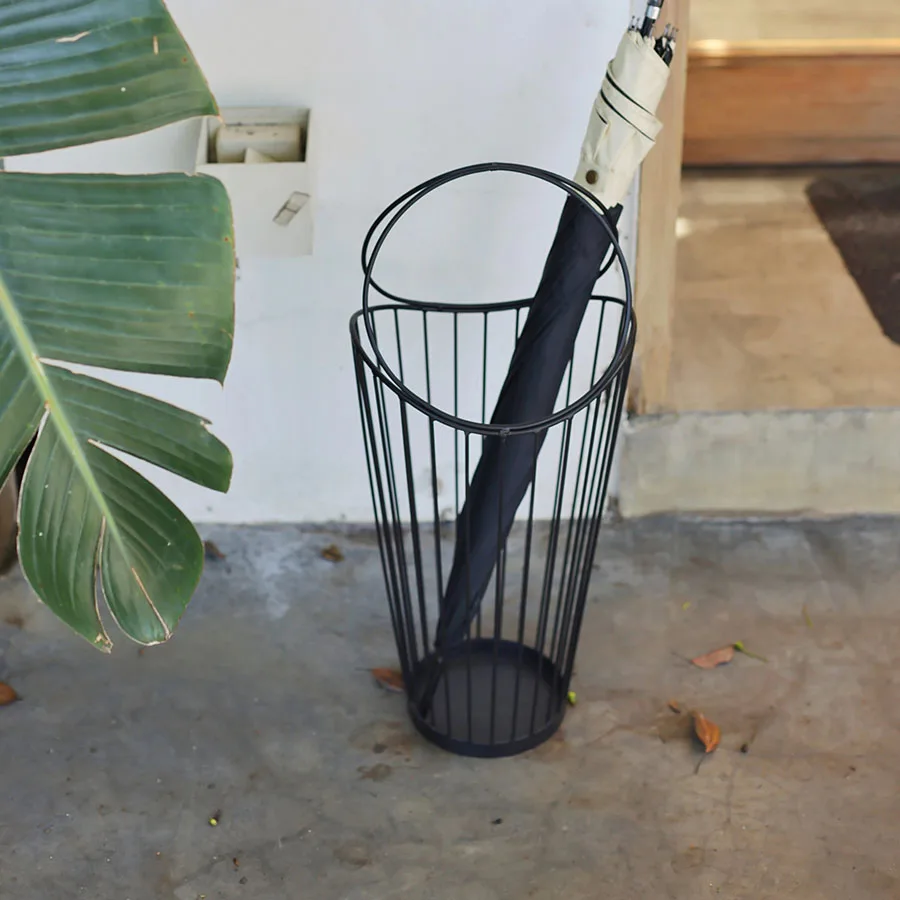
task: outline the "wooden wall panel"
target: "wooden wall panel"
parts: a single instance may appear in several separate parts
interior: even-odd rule
[[[810,164],[900,162],[900,40],[875,41],[766,41],[729,44],[713,40],[690,45],[685,110],[684,164],[688,166]]]

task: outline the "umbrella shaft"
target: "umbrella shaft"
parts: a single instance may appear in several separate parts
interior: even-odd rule
[[[659,17],[664,0],[649,0],[641,29],[641,35],[646,38],[650,36]]]

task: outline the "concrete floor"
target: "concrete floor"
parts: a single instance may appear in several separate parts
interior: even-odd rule
[[[675,411],[712,411],[868,409],[900,406],[900,348],[885,336],[804,191],[821,170],[789,170],[781,171],[693,171],[683,176],[668,409]]]
[[[0,896],[5,900],[127,900],[220,898],[334,900],[550,898],[780,898],[897,898],[900,894],[897,830],[900,819],[900,576],[896,561],[900,523],[889,520],[780,524],[719,524],[660,519],[606,528],[576,675],[578,704],[569,712],[562,735],[525,757],[489,763],[452,757],[423,743],[405,719],[403,699],[376,687],[366,670],[395,658],[372,537],[281,527],[210,531],[228,560],[211,563],[198,597],[171,644],[142,653],[122,640],[108,659],[67,633],[29,595],[17,574],[0,581],[0,673],[24,698],[0,711],[3,759],[0,798]],[[723,728],[721,749],[703,758],[667,701],[701,710]],[[769,662],[740,656],[728,667],[702,672],[688,658],[739,639]],[[318,553],[336,540],[347,560],[328,564]]]

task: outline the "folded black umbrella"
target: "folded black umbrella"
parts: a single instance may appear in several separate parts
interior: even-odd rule
[[[566,200],[554,240],[491,420],[494,425],[519,425],[537,423],[552,415],[566,369],[572,360],[577,336],[595,285],[610,249],[622,208],[620,204],[661,127],[654,114],[667,82],[675,35],[649,36],[663,0],[651,0],[642,26],[634,23],[622,40],[591,113],[591,117],[575,181],[593,194],[608,211],[609,230],[583,201],[571,196]],[[438,660],[466,637],[480,605],[517,512],[533,480],[536,461],[545,432],[485,437],[482,453],[457,521],[454,558],[441,605],[435,644]],[[427,706],[439,674],[436,670],[420,701]]]
[[[490,423],[497,425],[514,425],[539,421],[552,414],[565,372],[574,354],[575,340],[610,243],[610,236],[595,214],[579,200],[569,196],[564,206],[559,226],[536,293]],[[457,520],[454,558],[444,595],[443,610],[436,643],[445,649],[464,637],[482,599],[518,509],[534,477],[536,459],[546,435],[546,430],[532,434],[486,437],[480,459],[467,492],[467,498]],[[623,209],[619,205],[609,212],[609,221],[614,227]]]

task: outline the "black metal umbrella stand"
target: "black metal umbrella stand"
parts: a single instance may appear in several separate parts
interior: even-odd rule
[[[424,737],[446,750],[467,756],[502,757],[526,751],[548,739],[561,724],[567,707],[577,645],[594,565],[596,548],[635,337],[629,277],[612,216],[579,185],[544,170],[512,164],[491,163],[455,170],[426,182],[395,201],[374,223],[363,247],[363,307],[351,319],[351,335],[369,478],[391,619],[412,720]],[[386,239],[401,217],[428,193],[458,178],[493,171],[515,172],[556,185],[591,213],[610,249],[598,276],[618,260],[624,283],[622,297],[588,296],[578,316],[557,377],[547,355],[537,368],[553,381],[550,405],[530,419],[528,402],[517,406],[519,421],[498,421],[509,397],[531,390],[535,370],[528,354],[549,331],[543,320],[535,342],[534,299],[476,305],[432,303],[397,296],[382,288],[374,278],[375,263]]]

